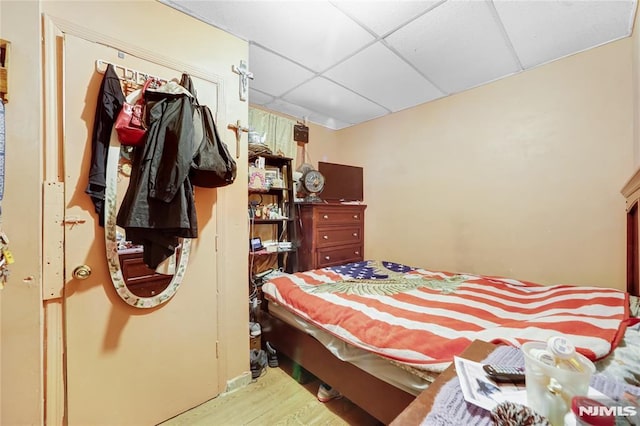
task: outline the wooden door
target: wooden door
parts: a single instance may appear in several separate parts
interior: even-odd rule
[[[142,309],[126,305],[114,289],[105,256],[104,229],[99,226],[92,202],[85,192],[91,156],[91,136],[97,99],[103,75],[96,71],[96,60],[100,59],[167,79],[180,78],[180,71],[122,53],[110,47],[67,34],[64,38],[63,119],[63,147],[65,219],[64,251],[65,263],[64,305],[66,414],[69,425],[148,425],[155,424],[220,394],[216,350],[218,336],[216,310],[216,257],[214,249],[209,251],[193,249],[182,284],[173,298],[158,307]],[[200,231],[199,246],[210,247],[215,237],[215,220],[209,220],[215,214],[215,191],[195,193],[199,203],[207,212],[198,212]],[[218,86],[213,82],[194,78],[200,102],[208,104],[215,113]],[[71,274],[81,264],[91,268],[91,275],[82,281]]]

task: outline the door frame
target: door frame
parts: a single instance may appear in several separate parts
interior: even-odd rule
[[[147,61],[188,73],[194,77],[208,81],[217,85],[217,95],[216,122],[226,122],[225,111],[224,81],[222,77],[208,71],[90,29],[61,18],[44,13],[42,17],[43,49],[43,162],[42,166],[43,174],[42,249],[43,315],[44,325],[42,329],[44,374],[43,380],[44,392],[44,418],[46,424],[66,424],[67,403],[66,398],[66,389],[64,291],[65,278],[64,263],[64,155],[64,96],[62,83],[64,76],[64,48],[63,35],[68,34],[96,43],[102,44]],[[225,191],[218,191],[216,209],[224,213],[228,203]],[[226,268],[218,268],[216,282],[220,283]],[[221,214],[217,214],[217,228],[221,229]],[[219,374],[225,367],[224,363],[218,362]],[[218,257],[220,252],[216,249],[217,264],[224,265]],[[220,312],[221,303],[218,297],[216,310]],[[217,334],[220,335],[220,322],[217,320]],[[225,232],[217,232],[224,239]]]

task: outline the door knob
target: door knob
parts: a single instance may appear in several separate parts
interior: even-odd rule
[[[78,266],[74,269],[72,274],[75,279],[83,280],[88,278],[91,274],[92,273],[91,268],[87,265],[81,265],[79,266]]]

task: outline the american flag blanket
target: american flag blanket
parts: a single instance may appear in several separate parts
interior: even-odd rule
[[[316,326],[356,346],[401,363],[434,371],[441,371],[475,339],[496,343],[505,343],[518,347],[529,340],[544,341],[555,335],[563,335],[575,345],[578,351],[592,360],[600,359],[612,351],[624,335],[629,313],[627,293],[613,289],[564,285],[547,286],[513,279],[433,271],[385,261],[365,261],[345,265],[277,276],[263,284],[262,290],[267,299],[279,304]]]

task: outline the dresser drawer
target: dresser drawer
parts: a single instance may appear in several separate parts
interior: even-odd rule
[[[122,274],[127,286],[132,293],[140,297],[150,297],[158,294],[165,290],[173,278],[173,275],[160,274],[149,268],[144,262],[142,252],[133,252],[129,253],[119,253],[119,258]]]
[[[315,237],[317,242],[317,247],[328,247],[337,245],[352,244],[362,244],[362,227],[358,224],[353,226],[345,226],[325,227],[317,228]]]
[[[302,242],[299,248],[299,265],[303,271],[353,262],[362,261],[364,256],[365,227],[364,216],[366,205],[360,204],[339,204],[303,203],[298,205],[300,216]]]
[[[333,265],[353,262],[362,261],[363,259],[362,255],[363,251],[362,245],[358,244],[352,245],[318,249],[316,253],[316,258],[317,268],[320,268]]]
[[[316,226],[320,227],[324,225],[334,225],[354,223],[363,223],[363,209],[359,206],[354,206],[350,208],[325,206],[327,207],[320,207],[314,212],[315,216],[314,221]]]

